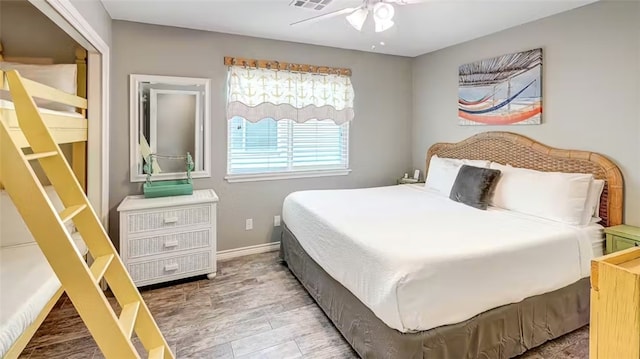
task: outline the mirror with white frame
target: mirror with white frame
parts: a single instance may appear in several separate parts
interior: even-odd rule
[[[194,169],[191,174],[194,178],[210,176],[210,137],[209,133],[210,123],[210,79],[131,74],[130,79],[130,178],[133,183],[146,180],[144,166],[150,154],[156,155],[152,162],[153,180],[180,179],[186,177],[186,156],[188,152],[193,159]]]

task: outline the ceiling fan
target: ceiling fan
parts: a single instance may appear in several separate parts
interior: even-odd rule
[[[394,26],[393,18],[395,13],[394,5],[407,5],[421,2],[424,0],[363,0],[362,4],[357,7],[348,7],[292,23],[291,26],[307,23],[315,22],[326,19],[342,15],[347,14],[346,18],[350,25],[357,30],[361,31],[368,16],[371,12],[375,26],[375,32],[382,32]]]

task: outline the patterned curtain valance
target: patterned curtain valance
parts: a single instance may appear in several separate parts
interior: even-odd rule
[[[254,123],[266,118],[277,120],[287,119],[302,123],[312,119],[323,120],[330,119],[339,124],[351,121],[354,117],[353,105],[354,91],[349,77],[344,75],[293,72],[260,68],[249,68],[237,66],[229,66],[228,91],[227,120],[237,116]]]

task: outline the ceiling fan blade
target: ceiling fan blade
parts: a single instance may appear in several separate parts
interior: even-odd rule
[[[410,5],[415,4],[424,3],[432,1],[433,0],[382,0],[382,2],[384,2],[396,5],[401,5],[399,6],[406,5]]]
[[[304,23],[311,23],[341,15],[345,14],[350,13],[360,8],[358,7],[354,8],[352,7],[348,7],[350,8],[346,8],[334,11],[316,16],[295,22],[290,24],[290,26],[293,26],[298,25]]]

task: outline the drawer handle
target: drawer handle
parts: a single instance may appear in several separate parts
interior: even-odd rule
[[[179,269],[179,267],[178,263],[171,263],[173,264],[169,264],[165,265],[164,270],[167,271],[175,271]]]
[[[172,241],[167,241],[164,243],[164,247],[167,248],[177,247],[178,245],[178,241],[176,240],[170,240]]]
[[[178,217],[165,217],[164,219],[164,223],[167,224],[174,223],[178,222]]]

